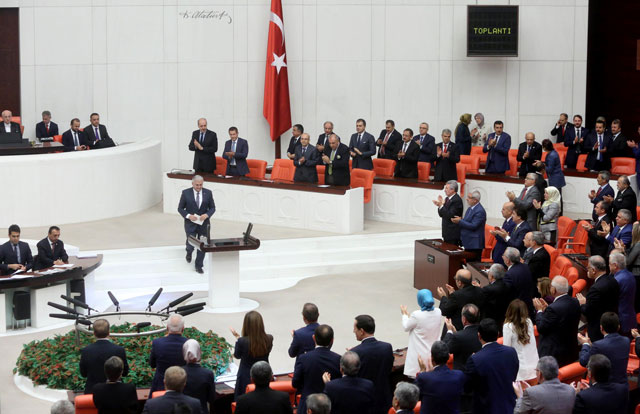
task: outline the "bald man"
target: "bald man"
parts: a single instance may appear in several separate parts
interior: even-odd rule
[[[459,269],[454,278],[457,289],[456,291],[452,286],[448,285],[444,287],[438,287],[437,291],[441,298],[439,306],[443,316],[450,318],[453,324],[457,330],[462,330],[463,326],[461,318],[462,309],[466,304],[473,303],[481,309],[484,302],[484,296],[480,287],[472,285],[472,280],[471,271],[464,269]]]
[[[207,120],[203,118],[198,119],[198,129],[192,133],[192,137],[188,147],[190,151],[194,151],[194,157],[193,168],[196,172],[205,173],[213,173],[216,168],[216,162],[215,153],[218,148],[217,134],[213,131],[209,130],[207,126]]]
[[[534,165],[535,161],[541,160],[542,154],[542,148],[541,144],[535,141],[535,135],[532,131],[525,134],[525,141],[519,145],[517,156],[517,161],[521,163],[519,170],[519,178],[525,178],[526,174],[530,172],[535,172],[538,170]]]

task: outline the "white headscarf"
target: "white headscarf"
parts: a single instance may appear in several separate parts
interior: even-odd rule
[[[194,339],[188,339],[183,345],[182,349],[183,351],[183,357],[187,364],[192,363],[199,363],[201,359],[201,349],[199,343]]]
[[[561,196],[559,191],[556,187],[550,186],[545,189],[545,191],[548,195],[547,200],[544,201],[543,206],[547,206],[551,204],[552,203],[557,203],[559,204],[561,200]]]

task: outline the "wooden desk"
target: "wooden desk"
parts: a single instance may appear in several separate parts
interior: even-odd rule
[[[467,264],[467,269],[471,272],[472,280],[477,280],[480,284],[481,288],[489,284],[488,275],[488,271],[493,263],[489,262],[472,262]]]
[[[430,289],[434,294],[437,290],[437,287],[447,284],[455,286],[454,277],[457,271],[462,268],[462,263],[474,255],[466,252],[457,246],[444,242],[440,239],[415,240],[414,265],[414,288],[419,289]]]
[[[21,146],[17,145],[16,146],[6,145],[0,145],[0,156],[13,155],[24,155],[43,154],[56,152],[60,152],[63,150],[63,146],[60,142],[53,142],[37,143],[33,145],[26,146],[26,145]]]

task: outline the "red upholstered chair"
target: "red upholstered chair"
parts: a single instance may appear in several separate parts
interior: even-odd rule
[[[295,404],[297,391],[292,385],[292,380],[279,380],[270,382],[269,387],[274,390],[279,391],[285,392],[289,394],[290,402],[292,406]],[[253,392],[255,389],[255,384],[249,384],[246,389],[246,393]]]
[[[556,249],[563,249],[568,239],[572,239],[571,234],[576,227],[576,222],[570,218],[563,216],[559,216],[557,222],[557,238]]]
[[[471,149],[470,155],[479,157],[480,163],[486,163],[488,155],[488,153],[484,153],[483,150],[483,146],[472,146]]]
[[[245,175],[247,177],[259,180],[264,180],[265,178],[267,165],[267,161],[255,159],[248,159],[246,160],[249,170],[249,174]]]
[[[74,401],[75,409],[75,414],[97,414],[98,411],[93,402],[93,394],[85,394],[76,396]]]
[[[430,181],[430,175],[431,163],[427,162],[418,162],[418,179],[422,181]]]
[[[379,177],[386,178],[393,178],[396,164],[396,161],[387,159],[383,159],[375,158],[373,161],[373,171],[375,171],[375,175]]]
[[[214,174],[219,175],[226,175],[227,164],[227,160],[221,157],[216,156],[216,169],[214,170]]]
[[[565,239],[563,243],[564,247],[558,250],[560,254],[586,254],[586,246],[588,238],[588,232],[583,228],[583,224],[589,224],[586,220],[581,220],[575,228],[574,236],[569,236]]]
[[[482,262],[492,262],[491,253],[497,242],[496,238],[490,232],[494,227],[486,224],[485,225],[485,244],[484,248],[482,252],[481,259]]]
[[[24,127],[21,122],[21,117],[19,116],[12,116],[11,118],[11,122],[15,122],[19,124],[20,125],[21,133],[22,134],[24,134]]]
[[[565,146],[564,143],[554,143],[553,146],[555,150],[559,153],[564,152],[566,153],[568,151],[568,147]]]
[[[567,278],[569,285],[573,286],[573,285],[579,278],[578,270],[574,267],[573,266],[567,269],[565,274],[561,274],[566,278]]]
[[[371,170],[367,170],[356,168],[351,171],[350,182],[350,188],[364,187],[364,203],[369,203],[371,200],[371,195],[374,178],[377,174]]]
[[[640,218],[640,206],[636,206],[636,212],[637,218]]]
[[[53,141],[56,142],[62,143],[62,135],[57,135],[53,136]]]
[[[556,275],[563,275],[563,276],[568,274],[568,269],[572,267],[572,262],[567,257],[559,255],[556,260],[551,262],[549,276],[552,280]]]
[[[158,391],[154,391],[151,396],[151,398],[157,398],[163,396],[166,392],[166,390],[162,390]]]
[[[635,414],[640,414],[640,404],[638,404],[635,409],[635,413],[634,411]]]
[[[587,372],[587,368],[581,366],[579,362],[574,362],[574,363],[561,367],[560,366],[558,378],[561,382],[569,384],[573,382],[582,380],[585,376]]]
[[[464,197],[466,184],[466,165],[459,163],[457,165],[456,163],[457,176],[457,180],[460,186],[459,193],[461,197]]]
[[[509,176],[515,177],[518,176],[518,167],[519,167],[517,159],[517,150],[513,149],[511,149],[510,148],[508,157],[509,161],[509,169],[505,174]]]
[[[460,155],[460,163],[465,165],[466,167],[466,172],[472,174],[478,174],[479,172],[480,165],[480,161],[479,157],[471,155]]]
[[[582,292],[586,287],[588,282],[584,279],[578,279],[572,285],[572,297],[576,297],[577,294]]]
[[[317,164],[316,167],[318,178],[318,184],[320,185],[324,185],[325,183],[325,172],[326,166],[323,164],[321,165]]]
[[[550,245],[546,244],[543,247],[546,249],[549,254],[551,263],[553,263],[556,259],[557,258],[559,253],[558,253],[557,249]]]
[[[275,159],[271,174],[271,179],[275,181],[284,181],[293,182],[295,171],[295,167],[292,160],[288,159]]]
[[[583,172],[587,171],[587,168],[585,166],[586,161],[587,157],[587,154],[580,154],[577,161],[576,168],[577,171]]]
[[[615,157],[610,159],[612,165],[611,170],[611,174],[622,175],[631,175],[635,174],[636,162],[635,158],[621,157]]]

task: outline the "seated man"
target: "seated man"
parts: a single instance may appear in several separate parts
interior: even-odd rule
[[[295,146],[295,156],[293,161],[296,168],[294,178],[294,182],[306,182],[317,183],[318,180],[316,166],[319,160],[319,155],[315,147],[309,145],[310,136],[306,133],[303,133],[300,138],[300,146]]]
[[[312,303],[305,303],[302,310],[302,315],[305,326],[294,331],[292,331],[292,341],[288,351],[289,357],[297,359],[298,356],[314,349],[316,345],[313,337],[315,330],[319,325],[317,321],[319,316],[319,312],[317,306]]]
[[[63,151],[67,152],[74,151],[79,151],[88,150],[90,147],[90,143],[87,137],[86,133],[80,130],[80,120],[77,118],[73,118],[70,123],[70,129],[62,134],[62,143],[64,147]]]
[[[349,164],[350,156],[348,146],[340,142],[340,138],[335,134],[331,134],[327,145],[322,156],[322,161],[325,165],[325,184],[329,185],[350,186],[350,171]]]
[[[112,413],[137,414],[138,410],[137,406],[138,400],[135,384],[121,382],[124,366],[123,360],[117,356],[111,356],[104,364],[104,371],[106,378],[106,382],[97,383],[93,387],[92,391],[94,404],[100,413]]]
[[[227,162],[226,175],[235,176],[244,176],[250,173],[249,168],[246,160],[248,155],[248,144],[246,140],[238,137],[238,129],[232,125],[228,131],[230,139],[225,142],[224,150],[222,156]]]
[[[420,390],[416,385],[406,382],[399,382],[396,387],[392,401],[392,406],[397,414],[412,414],[416,405],[420,398]]]
[[[110,328],[109,322],[105,319],[97,319],[93,325],[93,331],[96,341],[81,350],[81,356],[79,366],[81,375],[87,378],[84,391],[85,394],[92,394],[94,384],[104,383],[106,381],[105,370],[105,362],[113,356],[119,357],[123,364],[122,376],[127,376],[129,371],[125,349],[123,347],[116,345],[109,340]]]
[[[19,123],[11,121],[12,117],[12,113],[8,110],[4,110],[1,115],[3,121],[0,127],[0,134],[9,133],[17,133],[22,136],[20,125]]]
[[[449,414],[457,413],[464,387],[466,382],[466,378],[463,372],[457,369],[452,370],[448,368],[447,363],[449,356],[449,349],[445,343],[441,341],[435,341],[431,347],[431,363],[432,367],[430,370],[423,362],[421,365],[421,371],[416,378],[416,384],[419,388],[421,399],[421,412]],[[422,362],[421,357],[418,361]]]
[[[511,138],[509,134],[503,131],[503,122],[498,120],[494,122],[494,132],[488,136],[483,148],[483,152],[488,154],[487,158],[486,173],[490,173],[503,174],[510,169],[509,159],[508,154],[511,147]]]
[[[52,139],[52,136],[59,135],[58,130],[58,125],[51,120],[51,112],[46,110],[42,112],[42,121],[36,124],[36,137],[39,139],[47,138]]]
[[[420,146],[413,141],[413,131],[408,128],[403,131],[402,140],[397,146],[397,152],[393,155],[396,160],[395,177],[414,178],[418,178],[418,169],[417,165],[420,151]]]
[[[90,116],[90,125],[87,125],[84,129],[89,141],[90,148],[95,149],[114,147],[115,143],[109,135],[105,125],[100,124],[100,116],[96,113],[92,113]]]
[[[269,384],[273,375],[270,365],[265,361],[257,361],[251,368],[250,372],[252,381],[255,385],[255,391],[241,395],[237,399],[235,414],[265,413],[280,414],[291,414],[292,410],[288,394],[284,392],[270,389]]]
[[[325,383],[324,393],[327,394],[331,402],[333,414],[351,414],[357,412],[367,414],[371,413],[374,406],[374,385],[372,381],[358,376],[360,368],[360,359],[357,353],[348,350],[341,358],[340,363],[340,371],[343,377],[332,379],[328,373],[323,375],[323,380]]]
[[[537,385],[532,387],[527,387],[523,389],[521,394],[517,391],[517,398],[514,414],[551,413],[571,413],[574,405],[575,397],[575,390],[568,384],[561,383],[558,377],[559,369],[557,361],[551,356],[547,356],[539,359],[536,368],[536,375]]]
[[[576,385],[576,393],[575,402],[573,410],[573,414],[594,413],[625,413],[629,397],[628,384],[619,384],[610,382],[611,364],[608,358],[601,354],[591,355],[588,364],[588,375],[591,379],[591,386],[587,388],[579,381]]]
[[[8,241],[0,246],[0,275],[7,275],[19,270],[21,271],[25,271],[33,268],[33,259],[30,248],[28,244],[20,241],[20,235],[21,231],[19,225],[13,224],[8,228],[9,241]]]
[[[36,262],[34,266],[35,269],[42,269],[67,263],[69,258],[64,247],[64,242],[59,239],[60,235],[60,228],[56,226],[51,226],[48,232],[48,236],[37,243],[38,253],[36,257]]]
[[[159,414],[172,413],[176,405],[180,403],[185,404],[190,410],[191,414],[205,414],[201,412],[200,401],[192,397],[187,396],[183,394],[183,390],[186,384],[187,378],[186,373],[182,367],[176,366],[171,366],[165,371],[163,380],[166,393],[162,396],[154,398],[148,399],[143,410],[143,414]],[[240,411],[236,410],[236,413],[240,414]]]
[[[615,383],[628,384],[627,369],[629,358],[630,339],[619,334],[618,332],[620,325],[618,316],[612,312],[607,312],[602,315],[600,324],[600,328],[604,338],[596,341],[592,343],[589,337],[578,333],[578,341],[582,346],[579,357],[579,361],[582,366],[586,367],[591,355],[600,354],[605,355],[611,361],[611,370],[610,381]]]

